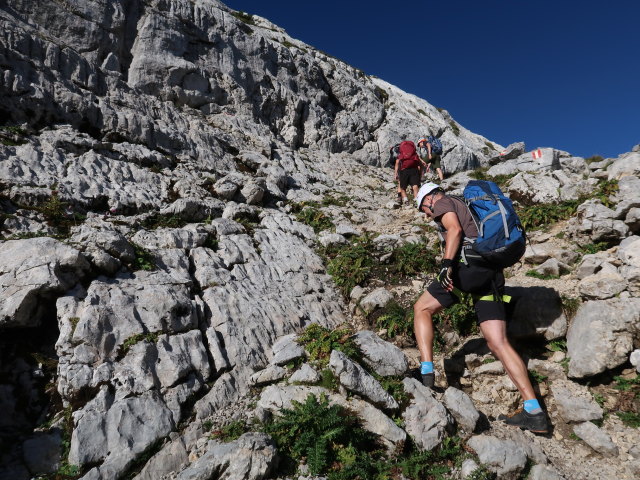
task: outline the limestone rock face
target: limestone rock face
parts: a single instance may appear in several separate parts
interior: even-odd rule
[[[569,364],[569,377],[582,378],[600,373],[609,368],[613,368],[626,362],[633,348],[633,337],[639,335],[637,331],[640,312],[640,300],[634,299],[611,301],[588,301],[580,307],[567,333],[567,354],[570,359]]]
[[[84,275],[89,268],[89,264],[85,257],[77,250],[51,238],[44,237],[31,239],[8,241],[0,244],[0,290],[3,300],[0,309],[0,327],[34,326],[38,325],[44,313],[43,301],[72,288]]]

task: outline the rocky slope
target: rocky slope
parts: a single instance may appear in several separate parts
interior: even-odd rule
[[[639,473],[638,431],[607,410],[639,414],[635,368],[640,362],[639,300],[640,151],[593,163],[550,148],[536,161],[520,144],[506,149],[470,132],[435,107],[292,38],[265,19],[236,12],[213,0],[70,2],[10,0],[0,7],[1,49],[0,203],[2,207],[0,350],[0,478],[269,478],[276,478],[278,453],[270,436],[251,432],[230,443],[210,439],[210,429],[250,418],[264,419],[312,393],[328,393],[332,402],[351,408],[389,451],[411,439],[420,449],[433,450],[455,431],[476,454],[473,460],[506,478],[519,476],[529,464],[531,478],[633,478]],[[341,295],[339,274],[328,275],[326,251],[368,238],[372,258],[391,269],[395,251],[408,244],[435,245],[435,236],[413,209],[395,209],[391,169],[384,168],[388,147],[405,134],[413,139],[429,130],[441,136],[445,149],[448,188],[456,192],[474,170],[502,181],[509,194],[530,212],[530,223],[542,222],[551,227],[534,233],[524,266],[512,268],[508,285],[522,297],[510,333],[521,340],[556,429],[548,438],[509,430],[492,419],[516,405],[516,392],[478,339],[447,331],[439,363],[442,374],[435,394],[415,383],[409,374],[417,358],[409,335],[390,337],[402,350],[366,331],[377,328],[375,321],[394,297],[404,308],[422,291],[428,272],[396,278],[372,275]],[[339,381],[333,390],[317,385],[318,365],[301,365],[308,354],[296,340],[310,323],[331,329],[346,324],[363,329],[356,337],[367,361],[363,366],[334,350],[328,368]],[[400,383],[412,402],[401,406],[380,387],[378,376],[407,377]],[[577,208],[572,218],[550,226],[557,218],[542,207],[551,204]],[[566,354],[527,347],[566,338]],[[614,389],[614,375],[630,383],[631,396]],[[560,297],[581,304],[571,319]],[[450,475],[463,476],[475,468],[468,462]],[[548,281],[524,275],[533,268]]]

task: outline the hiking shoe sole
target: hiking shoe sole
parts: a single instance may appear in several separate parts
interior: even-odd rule
[[[502,421],[508,425],[514,426],[536,433],[548,433],[549,431],[546,415],[543,411],[536,414],[530,414],[523,410],[511,416],[502,415],[498,416],[498,420]]]
[[[422,380],[422,384],[426,387],[433,388],[433,387],[435,383],[435,374],[433,373],[429,373],[425,374],[421,374]]]

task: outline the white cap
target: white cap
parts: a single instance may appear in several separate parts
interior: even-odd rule
[[[421,186],[418,192],[416,202],[417,209],[420,210],[424,197],[428,195],[435,190],[440,188],[440,186],[432,182],[428,182]]]

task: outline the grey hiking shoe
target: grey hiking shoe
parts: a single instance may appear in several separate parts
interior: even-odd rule
[[[507,425],[516,426],[537,433],[547,433],[549,429],[546,415],[544,411],[534,414],[527,413],[524,409],[509,417],[505,415],[499,415],[498,420],[504,421]]]
[[[423,385],[430,388],[433,388],[435,381],[435,374],[433,373],[428,373],[426,374],[421,374],[422,380]]]

